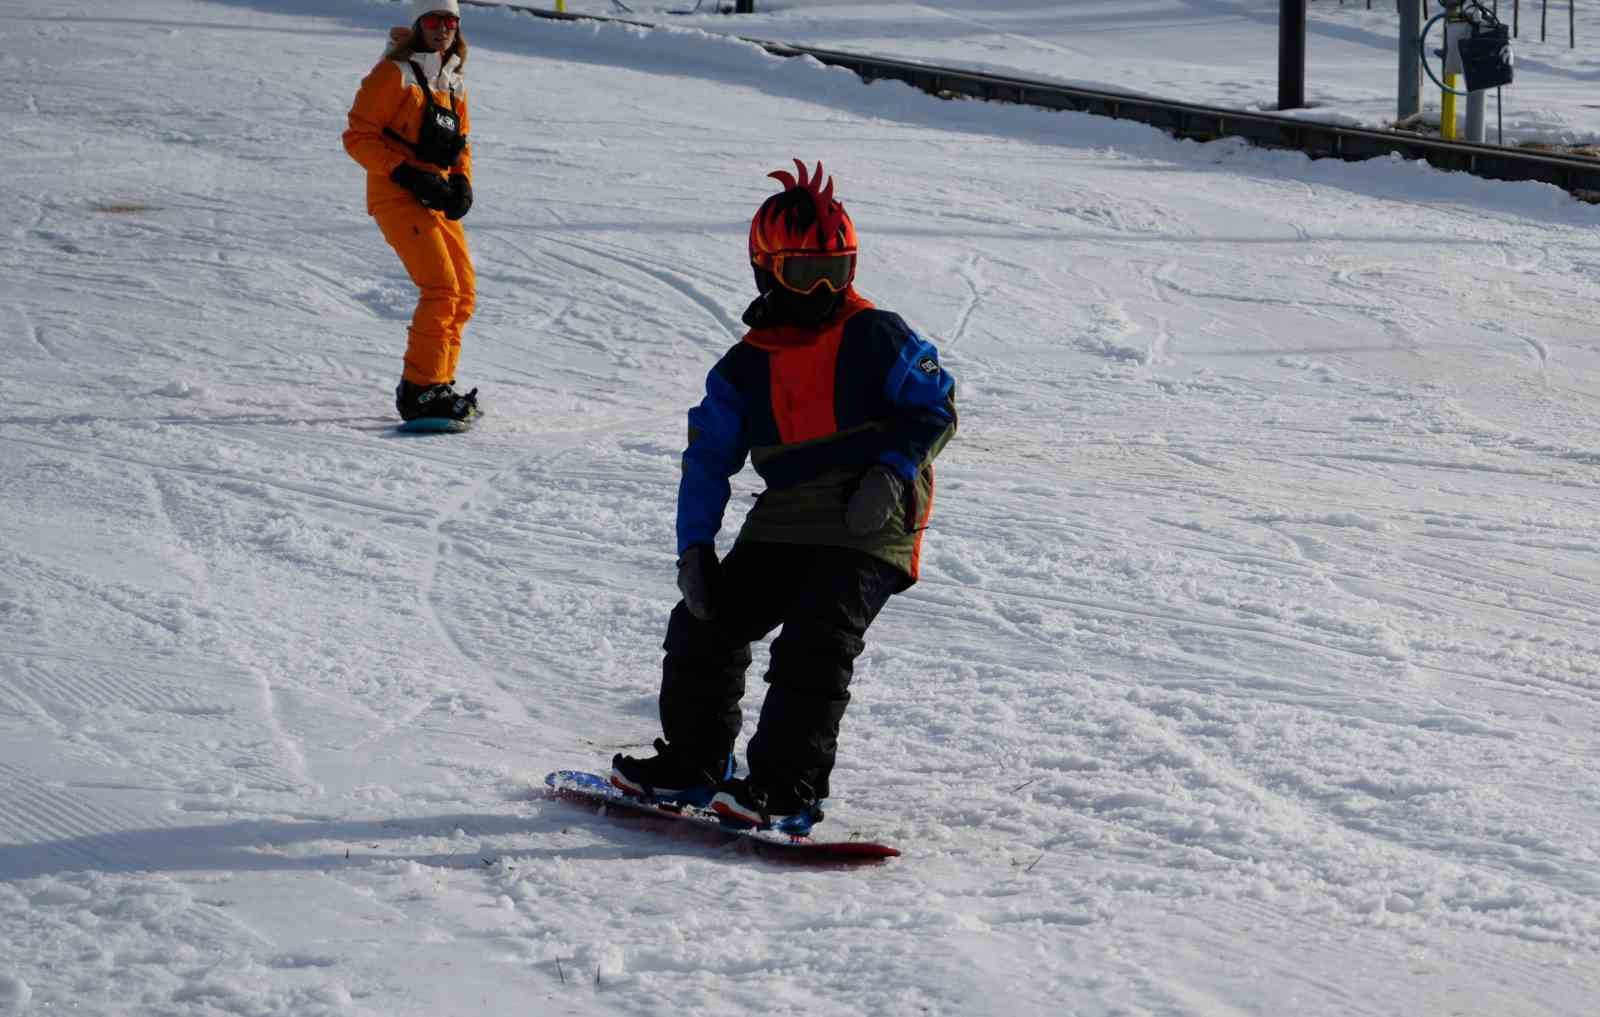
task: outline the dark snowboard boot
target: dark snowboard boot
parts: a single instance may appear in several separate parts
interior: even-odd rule
[[[640,758],[618,754],[614,757],[611,778],[612,784],[630,795],[649,801],[665,801],[683,805],[705,806],[721,783],[733,775],[735,762],[732,754],[708,765],[703,760],[691,759],[663,740],[655,739],[656,756]]]
[[[771,783],[756,777],[727,780],[719,787],[711,800],[710,808],[727,822],[764,829],[774,829],[796,836],[803,836],[809,833],[815,823],[822,821],[823,813],[811,787],[801,780],[790,784]]]
[[[466,420],[479,413],[476,387],[464,395],[455,392],[452,382],[420,385],[402,379],[396,389],[396,408],[402,420],[409,421],[425,418],[442,418],[456,420]]]

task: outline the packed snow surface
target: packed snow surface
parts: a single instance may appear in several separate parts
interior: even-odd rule
[[[0,1013],[279,1017],[651,1014],[1590,1017],[1600,996],[1600,367],[1598,211],[1547,185],[1494,183],[1387,158],[1357,165],[1172,138],[1133,123],[938,98],[765,52],[727,32],[1042,73],[1207,101],[1269,99],[1275,1],[784,3],[743,21],[629,5],[674,27],[653,31],[466,7],[478,203],[466,221],[481,288],[460,371],[489,413],[470,435],[416,439],[393,432],[392,394],[415,290],[363,209],[362,173],[338,145],[351,97],[404,8],[375,0],[0,0],[4,228],[0,312]],[[859,663],[825,828],[897,843],[904,857],[868,868],[787,866],[717,841],[597,815],[540,794],[548,770],[599,767],[653,739],[661,637],[675,598],[673,510],[685,419],[712,362],[742,335],[748,216],[794,156],[824,162],[861,231],[861,290],[936,342],[959,385],[961,431],[943,457],[922,582],[883,611]],[[1585,9],[1573,54],[1558,21],[1507,97],[1508,126],[1588,139],[1600,19]],[[1337,79],[1313,58],[1311,94],[1369,120],[1392,101],[1392,10],[1313,3],[1313,51],[1367,52]],[[758,483],[742,476],[728,536]]]

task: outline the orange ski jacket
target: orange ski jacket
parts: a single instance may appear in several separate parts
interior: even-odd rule
[[[375,215],[385,206],[416,202],[412,194],[389,178],[395,168],[405,162],[431,172],[444,172],[437,166],[419,161],[406,147],[384,134],[386,128],[412,142],[418,138],[427,103],[422,88],[431,87],[435,104],[448,108],[454,103],[463,135],[470,135],[470,116],[459,56],[424,52],[409,57],[423,70],[427,82],[419,81],[408,60],[393,58],[396,46],[410,36],[401,28],[392,34],[387,54],[363,79],[349,114],[342,144],[353,159],[367,170],[366,200],[368,213]],[[471,153],[470,142],[447,172],[463,174],[471,181]]]

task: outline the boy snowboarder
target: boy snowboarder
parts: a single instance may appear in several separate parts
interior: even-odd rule
[[[652,757],[615,756],[611,782],[630,795],[709,807],[730,822],[803,834],[821,819],[855,658],[864,650],[864,633],[890,596],[909,587],[918,577],[921,537],[932,511],[933,460],[956,431],[953,378],[939,365],[937,351],[894,313],[876,309],[853,289],[857,250],[855,228],[818,163],[813,175],[796,159],[797,175],[773,172],[785,189],[765,200],[750,224],[749,253],[759,294],[742,319],[752,330],[709,372],[705,399],[691,412],[677,510],[679,602],[669,619],[659,703],[663,734]],[[753,643],[780,626],[766,679],[770,686],[747,752],[748,778],[734,779],[733,745],[742,725],[741,703]],[[730,495],[730,480],[748,458],[768,486],[748,514],[732,551],[719,563],[714,545]]]

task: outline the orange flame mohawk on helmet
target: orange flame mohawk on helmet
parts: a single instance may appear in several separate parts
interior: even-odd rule
[[[819,160],[811,173],[800,159],[794,159],[798,177],[783,169],[767,174],[784,185],[785,191],[767,198],[751,222],[749,245],[751,262],[771,270],[774,256],[788,254],[801,255],[856,254],[857,242],[854,225],[841,203],[833,197],[834,181],[828,177],[824,188],[824,168]]]

